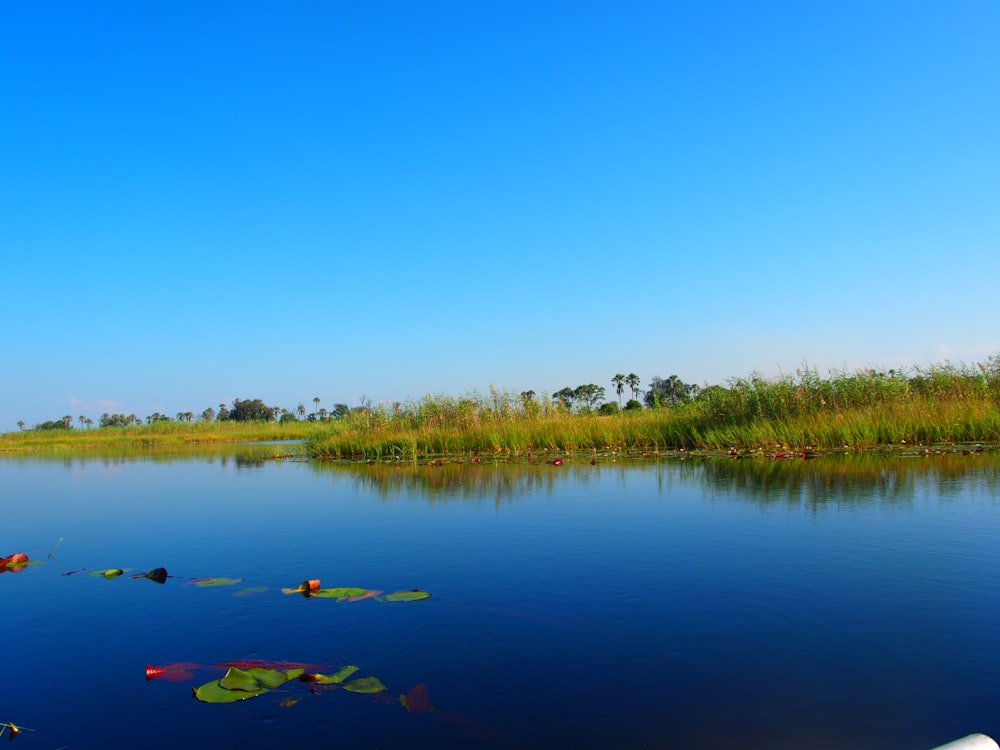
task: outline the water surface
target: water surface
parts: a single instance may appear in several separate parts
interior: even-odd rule
[[[0,554],[23,551],[44,563],[0,576],[0,619],[5,625],[1,719],[32,727],[25,748],[174,747],[180,742],[244,748],[350,743],[354,747],[589,748],[928,748],[977,730],[1000,738],[1000,553],[1000,466],[994,456],[852,457],[790,462],[732,460],[546,465],[351,466],[270,459],[272,445],[202,453],[118,454],[61,460],[21,458],[0,460],[3,507]],[[339,690],[315,695],[300,683],[235,705],[207,705],[192,698],[192,688],[223,674],[209,665],[254,659],[299,662],[331,668],[353,664],[389,687],[384,700]],[[432,598],[417,603],[341,602],[283,595],[279,590],[316,577],[325,585],[433,592]],[[177,662],[206,665],[187,682],[145,681],[144,667]],[[146,579],[90,577],[87,572],[116,566],[140,572],[161,566],[172,575],[163,586]],[[422,684],[436,710],[409,714],[394,698]],[[237,587],[197,588],[190,580],[214,575],[244,579]]]

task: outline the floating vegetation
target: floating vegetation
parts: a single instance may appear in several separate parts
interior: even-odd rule
[[[347,665],[331,675],[315,674],[312,675],[314,682],[320,685],[339,684],[359,670],[357,666],[351,665]]]
[[[0,558],[0,573],[7,572],[20,572],[24,570],[30,562],[28,555],[24,553],[14,553],[6,557]]]
[[[233,593],[233,597],[241,598],[254,596],[269,591],[269,587],[263,586],[255,586],[243,588]]]
[[[351,692],[371,695],[386,692],[387,688],[381,680],[373,676],[350,679],[360,669],[355,665],[345,665],[332,674],[305,671],[314,665],[279,662],[246,661],[219,664],[215,666],[228,668],[223,676],[192,689],[194,697],[203,702],[217,704],[238,702],[254,698],[281,687],[292,681],[308,684],[313,691],[317,686],[327,689],[341,689]],[[176,681],[190,679],[194,676],[193,670],[205,668],[194,663],[176,663],[158,667],[147,664],[145,672],[147,681],[158,678]],[[294,705],[298,700],[285,698],[281,703],[282,707]]]
[[[138,579],[145,578],[160,584],[163,584],[169,576],[165,568],[159,567],[147,572],[133,574],[132,579]]]
[[[131,569],[111,568],[111,569],[92,571],[88,575],[92,577],[103,577],[107,579],[119,577]]]
[[[244,578],[213,577],[209,578],[200,578],[189,581],[184,585],[192,585],[203,588],[218,587],[223,587],[237,585],[244,582]]]
[[[356,601],[363,598],[369,598],[372,592],[364,588],[350,587],[333,588],[317,589],[307,593],[309,597],[334,599],[338,601]]]
[[[312,592],[318,590],[320,587],[321,583],[320,579],[311,579],[302,582],[297,588],[282,588],[282,593],[287,595],[290,594],[300,593],[307,596]]]
[[[419,601],[425,599],[430,598],[431,594],[417,589],[409,591],[401,591],[383,595],[379,599],[386,602],[408,602]]]
[[[0,722],[0,737],[2,737],[5,733],[9,731],[9,739],[13,740],[17,735],[24,731],[29,731],[33,732],[34,730],[23,726],[17,725],[12,722]]]
[[[339,602],[355,602],[367,599],[373,599],[384,602],[398,602],[417,601],[430,598],[431,594],[417,589],[386,594],[381,590],[374,590],[357,587],[345,587],[321,588],[321,579],[311,579],[301,583],[297,588],[281,588],[282,593],[287,595],[300,594],[307,598],[318,598],[333,599]]]
[[[231,703],[255,697],[281,686],[291,680],[296,679],[305,672],[303,668],[296,668],[285,671],[260,667],[255,667],[245,670],[235,667],[231,667],[221,679],[208,682],[194,690],[194,695],[198,700],[208,703]]]

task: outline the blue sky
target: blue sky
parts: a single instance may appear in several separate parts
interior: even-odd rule
[[[995,2],[426,2],[36,2],[0,6],[0,245],[4,267],[0,430],[71,415],[195,411],[245,397],[283,406],[390,401],[499,388],[543,393],[591,382],[607,387],[617,371],[715,384],[756,371],[772,375],[808,364],[830,370],[980,361],[1000,350],[995,298],[1000,269],[1000,5]]]

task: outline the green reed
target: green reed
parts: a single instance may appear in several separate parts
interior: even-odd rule
[[[695,399],[680,406],[628,411],[602,416],[592,412],[573,412],[544,395],[530,399],[491,387],[487,394],[473,392],[461,397],[429,395],[412,402],[362,406],[337,419],[272,423],[236,422],[162,422],[134,427],[30,431],[0,435],[0,451],[75,450],[97,447],[147,447],[173,444],[307,439],[306,452],[313,457],[356,460],[399,461],[431,456],[462,455],[503,458],[570,453],[706,451],[747,451],[861,449],[889,445],[955,443],[1000,443],[1000,358],[992,357],[974,366],[944,364],[910,370],[834,372],[825,377],[809,367],[771,379],[757,373],[703,389]]]
[[[194,422],[162,421],[151,424],[123,427],[102,427],[43,430],[28,430],[0,435],[0,452],[49,452],[86,450],[96,448],[120,448],[283,440],[301,440],[306,438],[317,428],[314,422]]]
[[[594,413],[573,413],[547,399],[525,403],[511,394],[492,390],[488,397],[473,394],[462,398],[428,396],[417,402],[376,408],[340,421],[336,427],[318,431],[308,442],[308,452],[315,456],[374,459],[472,453],[517,457],[535,452],[651,452],[685,450],[772,451],[776,449],[860,449],[889,445],[979,442],[1000,443],[1000,360],[995,357],[971,367],[946,364],[914,370],[835,372],[824,378],[808,366],[792,375],[769,378],[756,374],[704,389],[697,399],[681,406],[599,416]]]

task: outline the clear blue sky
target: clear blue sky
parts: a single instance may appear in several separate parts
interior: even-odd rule
[[[757,371],[772,375],[809,363],[821,370],[981,361],[1000,350],[1000,2],[976,1],[600,2],[54,2],[34,0],[0,5],[0,241],[3,306],[0,431],[70,415],[194,411],[245,397],[283,406],[390,401],[499,388],[547,392],[591,382],[607,387],[616,372],[716,383]]]

